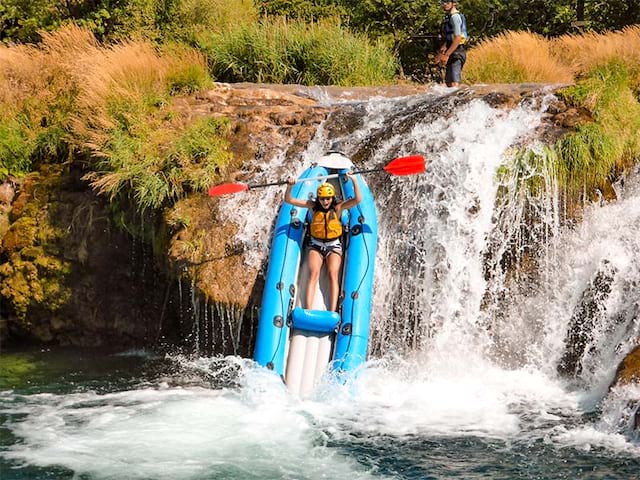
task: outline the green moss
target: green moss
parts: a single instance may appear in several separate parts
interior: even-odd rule
[[[26,358],[23,354],[19,355],[3,353],[0,357],[0,389],[14,389],[22,385],[28,381],[32,373],[36,370],[36,366],[33,362]]]
[[[52,192],[59,187],[60,169],[52,169],[48,177],[32,176],[33,185],[29,188],[47,190],[50,195],[32,195],[22,210],[21,216],[12,223],[5,237],[5,256],[0,264],[0,294],[8,303],[21,321],[26,322],[30,308],[36,307],[53,312],[59,310],[70,299],[70,292],[64,283],[70,271],[70,264],[59,256],[59,243],[67,234],[67,229],[53,224],[51,214],[55,207],[49,203]]]

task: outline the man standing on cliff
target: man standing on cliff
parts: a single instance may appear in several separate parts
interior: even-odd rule
[[[442,25],[441,36],[443,42],[435,59],[436,62],[441,65],[446,65],[445,82],[448,87],[457,87],[461,80],[461,75],[463,66],[466,60],[466,52],[463,46],[468,37],[467,31],[466,20],[463,14],[456,9],[457,1],[445,1],[441,0],[440,2],[445,12],[445,17]]]

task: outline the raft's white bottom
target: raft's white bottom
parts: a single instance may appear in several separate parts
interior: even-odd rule
[[[289,391],[303,397],[308,395],[312,390],[314,386],[324,374],[331,355],[334,334],[324,334],[299,330],[294,330],[290,340],[286,374],[285,378]]]

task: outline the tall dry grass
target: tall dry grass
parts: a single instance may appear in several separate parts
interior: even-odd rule
[[[0,180],[7,175],[20,175],[28,171],[36,161],[65,161],[69,153],[66,135],[69,129],[70,114],[74,108],[74,101],[78,87],[74,74],[78,57],[88,49],[95,48],[95,38],[87,31],[72,25],[55,34],[43,33],[41,46],[22,45],[14,47],[0,45]]]
[[[471,83],[520,83],[524,82],[565,83],[572,83],[596,67],[601,66],[615,60],[621,60],[633,71],[640,71],[640,26],[635,25],[616,32],[567,35],[551,39],[529,32],[508,32],[486,40],[470,50],[464,72],[467,81]]]
[[[80,56],[89,49],[96,47],[96,40],[91,33],[74,25],[70,25],[54,33],[42,32],[42,42],[39,46],[25,45],[10,47],[0,44],[0,93],[0,105],[22,105],[26,99],[30,99],[32,103],[44,103],[55,100],[74,87],[73,71]]]
[[[85,168],[90,170],[86,177],[97,191],[112,198],[126,196],[140,209],[159,207],[191,191],[203,189],[217,180],[221,169],[230,159],[224,139],[229,127],[225,122],[209,121],[186,124],[172,108],[171,95],[194,92],[210,83],[205,57],[192,48],[175,44],[157,48],[146,41],[128,41],[106,46],[101,46],[87,30],[71,25],[52,33],[44,33],[41,46],[0,47],[0,177],[28,172],[36,161],[46,161],[47,156],[58,158],[72,151],[83,154]]]
[[[615,60],[620,60],[624,63],[637,69],[640,65],[640,25],[625,27],[622,31],[610,32],[605,34],[587,33],[576,35],[565,35],[549,41],[555,56],[572,70],[575,79],[596,67],[603,65]]]
[[[201,190],[218,180],[221,169],[231,158],[223,138],[229,129],[227,123],[216,121],[204,121],[188,125],[171,109],[171,94],[194,91],[209,83],[206,61],[201,54],[187,47],[175,45],[160,51],[146,41],[128,41],[86,52],[77,64],[84,66],[75,72],[79,85],[76,111],[72,117],[72,131],[79,144],[90,151],[93,157],[99,159],[94,170],[86,176],[96,190],[112,199],[123,196],[128,197],[141,210],[160,207],[179,198],[189,191]]]
[[[572,70],[554,55],[552,43],[540,35],[528,32],[506,32],[495,37],[484,41],[469,51],[464,73],[466,80],[472,83],[570,83],[573,79]]]

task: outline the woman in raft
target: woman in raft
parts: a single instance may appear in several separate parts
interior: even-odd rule
[[[284,200],[291,205],[310,209],[312,214],[310,228],[310,241],[308,247],[309,278],[306,291],[305,308],[309,309],[313,308],[313,302],[322,266],[325,262],[330,284],[330,298],[329,311],[336,311],[339,293],[339,281],[338,277],[342,259],[341,235],[343,230],[341,220],[342,212],[355,206],[361,201],[361,195],[358,183],[352,173],[345,175],[353,182],[355,198],[340,202],[335,201],[335,188],[329,183],[323,183],[318,187],[315,201],[292,198],[292,187],[297,181],[290,176]]]

